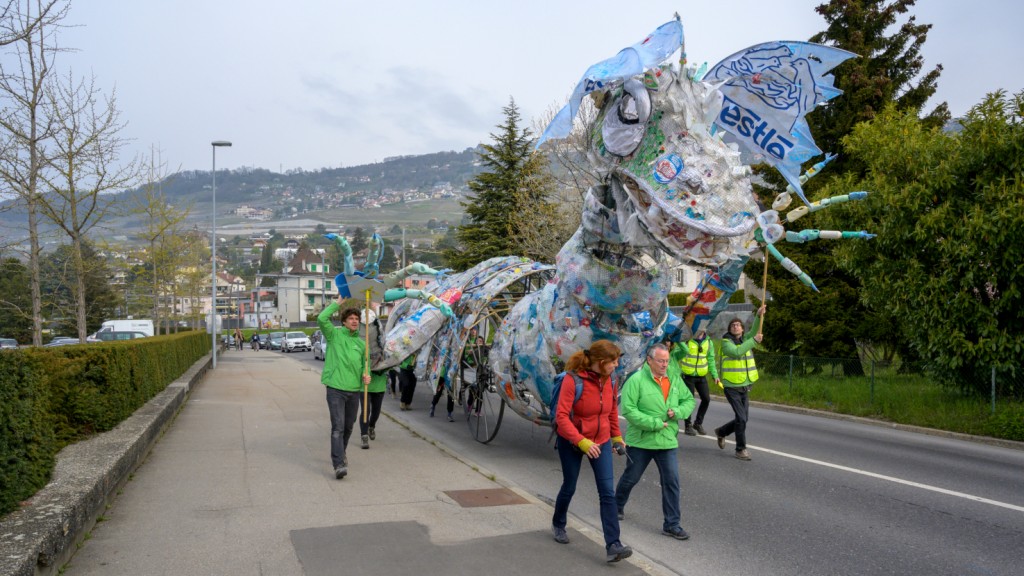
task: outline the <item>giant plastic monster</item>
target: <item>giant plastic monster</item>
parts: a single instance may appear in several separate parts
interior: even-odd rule
[[[624,352],[619,367],[621,377],[639,368],[649,346],[668,335],[683,336],[709,323],[724,309],[751,254],[769,254],[814,290],[814,282],[775,246],[778,241],[803,242],[824,238],[871,238],[868,233],[809,230],[788,233],[783,227],[814,209],[865,197],[861,191],[812,203],[804,197],[800,184],[828,164],[829,155],[801,176],[801,164],[820,155],[803,116],[839,93],[827,71],[854,54],[833,48],[801,42],[767,42],[741,51],[705,71],[687,65],[681,25],[677,17],[640,42],[587,69],[567,104],[546,130],[537,145],[568,135],[583,97],[593,97],[600,110],[590,135],[589,159],[604,178],[586,193],[580,227],[559,252],[554,267],[515,257],[491,259],[466,272],[440,277],[429,289],[452,306],[456,316],[442,322],[435,306],[410,300],[399,305],[389,319],[384,346],[393,350],[384,364],[398,363],[398,356],[419,348],[417,370],[431,384],[446,373],[445,384],[466,406],[471,417],[479,416],[481,396],[495,395],[518,414],[537,423],[547,423],[552,380],[570,355],[599,339],[613,339]],[[790,184],[788,191],[775,199],[770,210],[763,210],[752,192],[749,167],[743,158],[774,165]],[[667,306],[671,270],[678,261],[705,269],[699,288],[690,296],[683,318],[673,317]],[[486,365],[468,372],[459,368],[472,329],[489,339]],[[778,214],[790,205],[790,193],[795,193],[804,203],[786,215]],[[497,426],[477,438],[489,442]]]

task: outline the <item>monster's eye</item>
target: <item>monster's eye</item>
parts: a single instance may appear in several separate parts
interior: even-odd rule
[[[651,116],[651,102],[649,94],[641,82],[636,79],[630,79],[624,84],[622,93],[609,104],[612,107],[605,116],[602,128],[602,135],[606,149],[611,153],[620,156],[627,156],[635,151],[639,145],[645,133],[647,123]]]

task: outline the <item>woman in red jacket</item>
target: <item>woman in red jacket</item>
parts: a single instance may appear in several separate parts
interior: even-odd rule
[[[607,340],[598,340],[587,350],[580,351],[571,356],[565,370],[577,374],[583,386],[579,400],[575,400],[575,381],[571,375],[566,375],[560,389],[555,416],[557,435],[556,446],[562,466],[563,482],[555,502],[552,530],[555,541],[565,544],[569,542],[566,529],[568,507],[574,494],[584,454],[588,457],[594,473],[600,500],[600,511],[608,562],[616,562],[632,555],[632,549],[619,541],[620,530],[615,499],[612,455],[613,445],[618,453],[624,453],[624,445],[619,427],[615,388],[611,381],[611,375],[618,365],[621,352],[615,344]]]

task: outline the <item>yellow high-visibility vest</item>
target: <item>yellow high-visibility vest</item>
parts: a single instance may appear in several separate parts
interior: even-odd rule
[[[710,345],[710,338],[705,338],[703,342],[699,343],[693,340],[687,341],[687,355],[680,360],[680,366],[683,374],[688,375],[705,376],[708,372],[708,352]]]
[[[728,382],[734,384],[742,384],[749,379],[750,383],[758,380],[758,374],[754,358],[752,351],[748,351],[743,357],[736,358],[725,356],[722,364],[721,377]]]

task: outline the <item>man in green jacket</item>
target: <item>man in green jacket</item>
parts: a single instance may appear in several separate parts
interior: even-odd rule
[[[766,308],[763,304],[756,313],[751,330],[752,335],[746,335],[742,321],[737,318],[731,319],[721,345],[722,361],[721,377],[725,396],[734,412],[734,419],[715,429],[716,439],[720,449],[725,449],[725,438],[734,433],[736,437],[735,458],[745,461],[750,461],[751,457],[746,447],[746,432],[749,410],[749,400],[748,395],[751,385],[758,380],[759,376],[752,350],[758,344],[762,342],[763,336],[759,330]]]
[[[356,420],[363,388],[370,383],[370,375],[365,372],[365,343],[359,334],[360,314],[357,308],[346,308],[341,315],[343,327],[337,328],[331,322],[331,316],[340,308],[341,298],[339,297],[324,309],[317,318],[317,322],[327,343],[324,368],[320,379],[326,388],[326,395],[331,421],[331,458],[336,478],[341,479],[348,475],[346,449]]]
[[[630,376],[622,387],[619,411],[628,423],[625,439],[628,449],[627,466],[616,487],[616,500],[620,519],[624,519],[624,509],[632,489],[639,481],[649,463],[653,460],[658,468],[662,488],[663,534],[683,541],[690,537],[680,525],[680,497],[677,453],[679,422],[690,416],[695,404],[692,394],[683,384],[678,371],[669,372],[670,354],[665,344],[656,344],[648,350],[647,361],[639,371]]]

